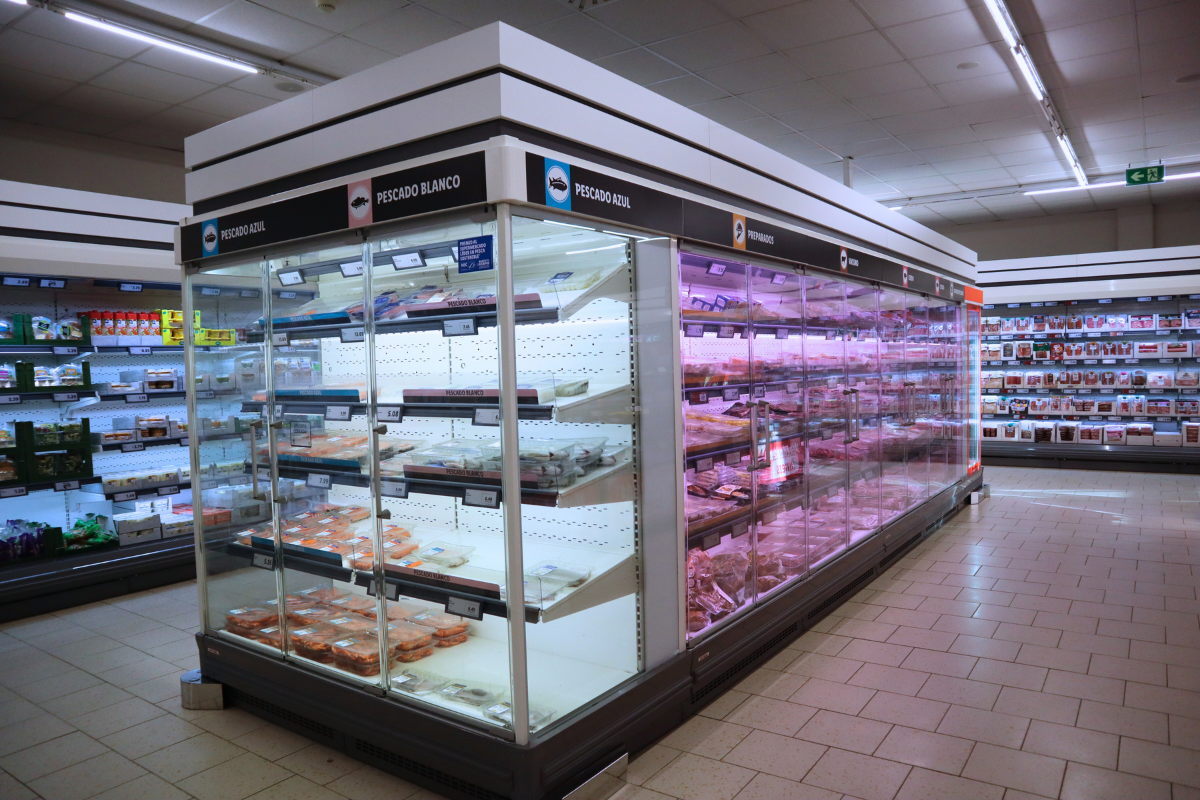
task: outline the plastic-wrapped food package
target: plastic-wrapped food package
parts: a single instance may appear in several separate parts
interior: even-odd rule
[[[407,618],[409,622],[433,629],[435,638],[445,638],[467,632],[469,628],[467,621],[461,617],[431,610],[426,610],[413,615]]]
[[[361,676],[369,676],[378,675],[380,671],[380,664],[379,641],[373,636],[359,636],[339,639],[331,643],[330,649],[332,660],[337,666],[348,671]]]
[[[484,707],[482,715],[509,728],[512,724],[512,709],[511,704],[506,698]],[[529,710],[529,731],[535,731],[551,721],[554,716],[554,712],[548,709],[530,705]]]
[[[443,541],[435,541],[417,551],[416,557],[447,567],[457,567],[468,563],[469,557],[474,551],[475,547],[456,545]]]
[[[561,582],[569,587],[579,586],[590,577],[591,569],[585,566],[554,561],[539,561],[526,571],[526,575],[530,577],[550,579]]]
[[[435,691],[438,687],[447,683],[448,679],[444,676],[424,669],[406,668],[397,675],[393,675],[391,682],[393,688],[405,693],[417,696],[425,696]]]
[[[330,608],[345,611],[350,611],[362,614],[369,609],[373,614],[376,609],[376,601],[372,598],[353,594],[342,596],[329,601]]]
[[[348,610],[321,605],[313,605],[294,609],[286,608],[286,615],[289,623],[298,626],[310,625],[317,622],[328,623],[333,619],[349,614]]]
[[[439,696],[475,707],[481,707],[496,700],[501,694],[503,690],[499,687],[490,684],[459,680],[450,680],[436,690]]]
[[[333,642],[339,639],[345,638],[345,633],[335,626],[323,623],[317,623],[293,629],[289,631],[289,641],[295,654],[307,658],[323,663],[330,663],[333,659],[332,650]]]
[[[236,628],[246,630],[252,630],[278,624],[279,616],[277,610],[266,607],[239,607],[226,612],[225,619],[226,628],[231,629]]]

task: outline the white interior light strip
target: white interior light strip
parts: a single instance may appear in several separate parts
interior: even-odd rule
[[[157,46],[197,58],[249,73],[256,73],[260,71],[255,67],[245,63],[166,40],[162,38],[142,33],[133,29],[109,23],[97,18],[70,11],[63,13],[68,19],[152,45]]]
[[[1110,182],[1062,187],[1050,189],[1036,190],[1024,192],[1026,196],[1038,195],[1089,190],[1117,186],[1125,186],[1125,181]]]
[[[27,0],[8,0],[8,2],[21,5],[28,5],[28,4]]]
[[[983,0],[1002,36],[1023,77],[1039,104],[1066,158],[1079,185],[1085,188],[1088,184],[1088,179],[1066,134],[1065,129],[1033,61],[1029,55],[1024,42],[1003,0]]]

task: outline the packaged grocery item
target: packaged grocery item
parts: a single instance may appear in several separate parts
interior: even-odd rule
[[[483,715],[489,719],[511,728],[512,724],[512,707],[506,696],[497,702],[484,706]],[[530,705],[529,710],[529,731],[535,731],[551,721],[554,715],[554,711]]]
[[[390,649],[396,654],[404,652],[418,650],[429,646],[434,643],[436,630],[431,627],[407,621],[399,620],[388,623],[388,632],[387,636]],[[455,635],[466,636],[465,632]]]
[[[335,626],[323,623],[318,623],[293,629],[289,632],[289,641],[295,654],[307,658],[323,663],[329,663],[333,661],[332,648],[334,641],[345,638],[344,633]]]
[[[446,684],[448,679],[439,674],[422,669],[410,668],[403,669],[398,675],[393,675],[390,682],[393,688],[405,693],[417,696],[425,696],[436,690],[438,686]]]
[[[1057,423],[1056,430],[1056,441],[1062,443],[1073,444],[1078,441],[1079,427],[1081,426],[1076,422],[1069,422],[1066,421]]]
[[[255,630],[272,625],[278,625],[279,615],[277,610],[266,607],[239,607],[226,612],[225,619],[226,628],[231,629]]]
[[[591,573],[590,568],[584,566],[551,561],[540,561],[525,572],[528,577],[549,579],[561,582],[569,587],[579,586],[589,578]]]
[[[1195,422],[1187,421],[1181,423],[1182,446],[1189,447],[1200,447],[1200,422]]]
[[[469,627],[466,620],[460,617],[431,610],[426,610],[408,617],[407,620],[418,625],[434,629],[434,635],[438,638],[445,638],[467,632]]]
[[[1122,445],[1126,443],[1126,429],[1125,425],[1114,424],[1103,426],[1103,443],[1107,445]]]
[[[379,675],[380,669],[380,645],[377,638],[370,636],[349,637],[332,642],[330,649],[333,662],[339,667],[355,674],[363,676]]]
[[[503,691],[498,687],[483,683],[477,683],[460,680],[451,680],[437,689],[437,694],[442,697],[476,707],[481,707],[496,700]]]
[[[418,558],[448,567],[455,567],[463,565],[468,562],[470,554],[474,552],[475,547],[456,545],[443,541],[436,541],[415,552]]]
[[[48,340],[55,339],[54,324],[48,317],[36,315],[31,318],[31,322],[34,339],[39,340]]]

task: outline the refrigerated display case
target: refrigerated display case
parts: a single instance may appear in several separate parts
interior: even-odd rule
[[[204,478],[202,507],[229,509],[233,517],[200,516],[197,558],[205,626],[198,637],[202,669],[232,703],[451,797],[540,798],[599,791],[637,753],[786,645],[956,511],[982,476],[968,474],[970,419],[963,302],[973,254],[916,226],[889,247],[831,233],[783,211],[760,215],[713,197],[732,190],[724,177],[705,184],[684,171],[664,183],[632,163],[624,142],[601,137],[610,154],[601,165],[556,135],[532,133],[486,103],[466,103],[457,83],[381,106],[354,94],[362,114],[321,124],[321,149],[299,156],[315,131],[260,111],[251,137],[232,128],[188,140],[198,215],[183,221],[178,254],[186,280],[185,319],[236,330],[239,344],[213,354],[188,346],[191,376],[233,374],[237,394],[218,409],[255,433],[215,455],[193,437],[191,470]],[[386,123],[411,101],[470,110],[488,124],[421,142],[420,153],[364,136],[367,129],[407,136]],[[500,65],[542,52],[522,67],[552,82],[544,57],[572,58],[502,25],[443,45],[474,59],[489,36],[501,43]],[[398,99],[429,53],[385,65],[372,89]],[[571,99],[556,120],[597,110]],[[637,88],[599,72],[590,78],[625,91]],[[487,77],[466,87],[492,96]]]

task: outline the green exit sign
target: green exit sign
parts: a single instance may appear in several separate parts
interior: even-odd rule
[[[1165,166],[1159,165],[1158,166],[1130,169],[1126,169],[1126,186],[1141,185],[1162,182],[1165,178]]]

